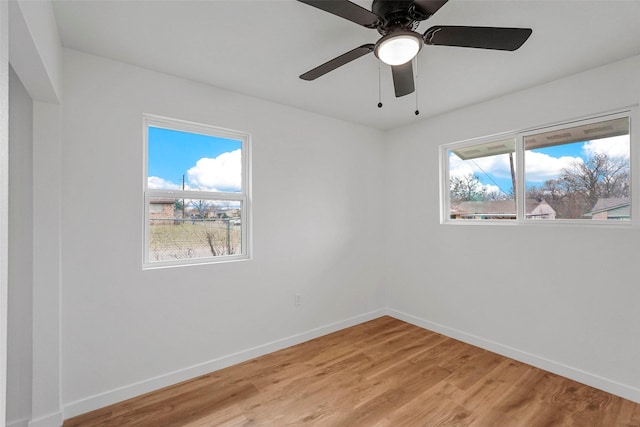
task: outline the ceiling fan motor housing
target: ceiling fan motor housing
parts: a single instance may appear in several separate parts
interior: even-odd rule
[[[383,20],[377,26],[378,32],[383,36],[393,31],[401,29],[414,30],[418,23],[416,17],[413,16],[414,4],[414,0],[373,0],[371,11]]]

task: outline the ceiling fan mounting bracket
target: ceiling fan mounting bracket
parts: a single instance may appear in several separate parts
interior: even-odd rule
[[[376,28],[380,34],[384,36],[399,29],[412,31],[416,29],[419,23],[417,17],[425,16],[416,11],[413,0],[373,0],[372,7],[372,12],[380,17],[380,21],[377,23]]]

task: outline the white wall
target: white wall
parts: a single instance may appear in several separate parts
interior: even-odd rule
[[[6,399],[7,395],[7,332],[8,310],[8,206],[9,195],[8,174],[9,157],[8,152],[9,141],[8,134],[9,112],[9,32],[8,27],[9,17],[8,4],[0,1],[0,425],[5,422],[7,413]]]
[[[49,103],[58,103],[61,97],[62,75],[62,50],[52,4],[49,0],[10,0],[9,5],[11,28],[11,36],[9,46],[10,59],[12,66],[21,79],[32,99]]]
[[[33,108],[33,206],[34,212],[33,237],[33,353],[32,357],[33,369],[32,422],[29,427],[42,427],[59,425],[62,419],[61,406],[60,312],[61,272],[61,202],[60,198],[61,190],[61,105],[35,101]]]
[[[383,245],[380,228],[383,149],[382,132],[72,51],[65,51],[62,166],[63,396],[66,417],[186,377],[320,333],[379,315]],[[150,113],[250,132],[253,139],[253,169],[254,259],[250,261],[142,271],[142,170],[143,164],[142,113]],[[302,306],[294,307],[294,293],[302,294]],[[285,339],[270,346],[251,349]]]
[[[34,315],[26,322],[26,313],[19,304],[15,309],[25,314],[23,321],[13,323],[11,333],[21,337],[20,370],[20,397],[30,395],[28,400],[20,399],[19,425],[24,425],[28,419],[30,427],[59,426],[62,421],[60,391],[60,290],[61,282],[60,261],[60,108],[58,104],[62,95],[62,50],[51,3],[47,1],[13,0],[1,4],[11,25],[2,25],[3,29],[9,29],[7,44],[8,58],[3,54],[3,61],[8,59],[33,102],[32,144],[31,171],[21,171],[25,178],[29,174],[30,185],[11,184],[11,189],[29,202],[34,211],[31,233],[24,236],[31,244],[29,273],[32,281],[20,283],[22,294],[31,296],[28,313]],[[22,224],[23,219],[11,220],[10,230]],[[25,385],[27,369],[31,378],[31,385]],[[27,270],[26,257],[21,267],[26,274]],[[30,346],[24,342],[32,338]]]
[[[31,414],[32,375],[31,357],[32,353],[32,329],[33,241],[33,175],[33,102],[14,71],[10,68],[9,105],[9,221],[11,225],[9,229],[8,309],[8,330],[7,421],[11,424],[28,420]]]
[[[640,102],[640,56],[437,117],[413,126],[390,132],[387,139],[387,192],[403,202],[394,227],[389,229],[389,247],[404,248],[389,257],[385,287],[388,307],[396,316],[517,358],[633,399],[640,402],[640,337],[637,326],[640,322],[638,277],[640,272],[640,230],[633,228],[546,227],[539,225],[511,227],[483,225],[469,226],[439,224],[439,178],[438,147],[442,144],[514,130],[529,128],[626,107]],[[639,173],[633,173],[634,197],[638,197]],[[632,151],[638,156],[637,134]]]

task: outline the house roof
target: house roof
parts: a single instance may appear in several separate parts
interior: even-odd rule
[[[592,214],[621,208],[621,207],[630,206],[630,198],[600,198],[593,207],[591,211]]]
[[[516,214],[516,207],[515,200],[500,200],[498,201],[469,201],[455,202],[451,203],[451,212],[459,214]]]
[[[515,200],[497,200],[495,201],[472,201],[452,202],[450,210],[452,214],[467,215],[475,214],[498,215],[516,215],[516,205]],[[545,201],[539,202],[534,199],[526,199],[526,213],[531,214],[542,204],[546,205],[551,211],[556,212]]]
[[[631,217],[631,204],[629,198],[600,198],[589,213],[585,214],[585,216],[590,217],[603,212],[607,212],[607,217],[614,220],[615,218],[622,219],[622,218],[627,219]]]

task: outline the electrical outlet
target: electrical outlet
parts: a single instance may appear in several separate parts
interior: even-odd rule
[[[299,294],[294,294],[294,305],[296,306],[300,306],[301,304],[301,295]]]

